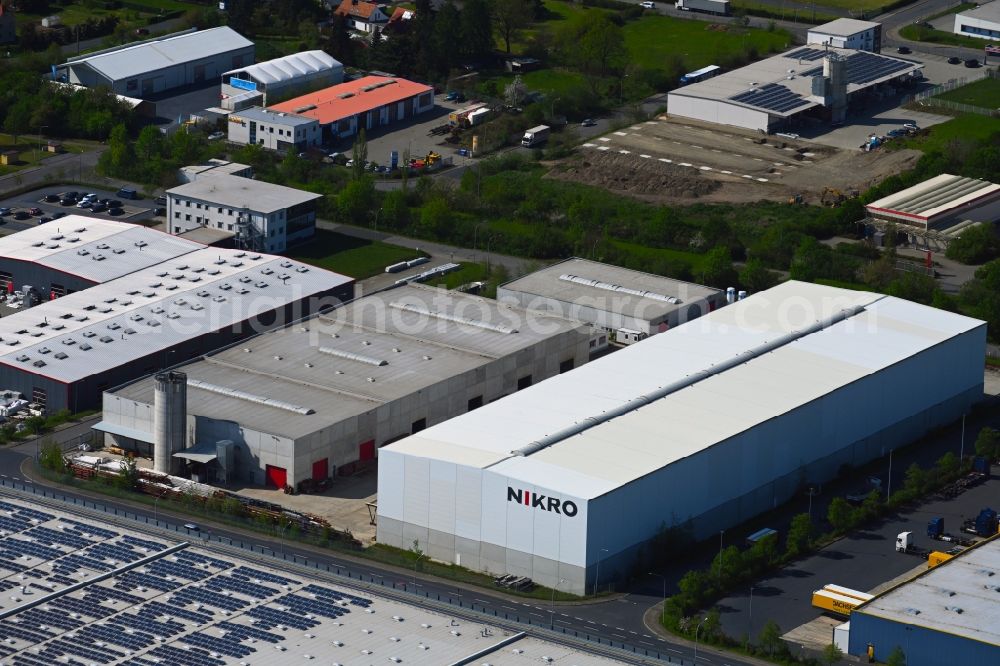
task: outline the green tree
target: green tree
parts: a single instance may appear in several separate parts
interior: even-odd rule
[[[3,127],[5,131],[13,136],[14,145],[17,144],[18,136],[29,131],[32,113],[31,100],[27,99],[21,99],[8,109],[4,120]]]
[[[822,662],[830,666],[839,663],[844,657],[843,652],[836,644],[830,643],[825,646],[821,654],[821,658]]]
[[[886,660],[886,666],[906,666],[907,661],[906,656],[901,647],[897,645]]]
[[[588,75],[587,81],[593,94],[597,93],[601,84],[607,77],[620,72],[628,60],[628,55],[622,29],[608,14],[601,12],[588,12],[569,22],[560,29],[558,38],[559,48],[567,64]],[[617,85],[616,92],[620,92]]]
[[[831,502],[828,508],[827,515],[827,519],[830,523],[836,532],[845,532],[853,526],[854,518],[854,509],[843,497],[836,497]]]
[[[794,516],[790,524],[786,540],[786,553],[790,556],[794,557],[807,552],[810,546],[813,534],[813,526],[810,518],[808,514],[803,513]]]
[[[713,607],[706,613],[702,627],[701,635],[705,642],[714,642],[722,636],[721,614],[717,607]]]
[[[975,451],[978,456],[982,456],[991,461],[995,461],[1000,455],[1000,432],[996,429],[988,427],[984,427],[980,431],[975,443]]]
[[[960,462],[955,454],[949,451],[942,455],[935,464],[936,471],[941,479],[947,479],[952,478],[957,475],[960,467]]]
[[[117,479],[117,486],[125,490],[134,490],[138,487],[139,481],[139,474],[137,464],[135,458],[131,456],[126,456],[119,461],[120,470]]]
[[[463,9],[461,13],[461,43],[462,55],[467,58],[478,60],[489,57],[494,48],[493,37],[491,8],[489,0],[467,0],[463,4]]]
[[[431,53],[432,68],[436,72],[447,74],[458,62],[460,51],[456,44],[456,39],[461,39],[462,14],[451,0],[446,0],[440,7],[435,16]]]
[[[712,248],[706,255],[702,265],[702,278],[705,284],[722,288],[732,286],[738,278],[732,264],[729,248],[724,246]]]
[[[365,164],[368,160],[368,154],[366,136],[364,128],[360,128],[358,132],[352,148],[352,169],[354,180],[360,180],[366,176],[365,168]]]
[[[163,146],[163,135],[157,127],[150,125],[143,128],[140,132],[135,144],[134,150],[137,158],[142,161],[148,161],[162,156]]]
[[[67,468],[61,447],[57,442],[49,440],[41,445],[39,457],[39,464],[43,467],[57,473],[65,473]]]
[[[354,224],[366,219],[373,206],[375,199],[374,185],[369,177],[363,177],[359,179],[350,181],[343,189],[337,197],[337,207],[339,219],[345,223]]]
[[[772,620],[768,620],[763,627],[759,635],[758,640],[759,645],[767,652],[769,656],[774,657],[775,653],[780,653],[783,645],[781,638],[781,630],[778,624]]]
[[[995,259],[983,265],[977,269],[973,279],[968,281],[962,286],[958,300],[966,314],[987,321],[990,335],[994,340],[1000,339],[1000,259]]]
[[[947,257],[965,264],[979,264],[997,257],[1000,253],[1000,242],[992,224],[982,223],[970,227],[963,231],[958,238],[951,241],[948,246],[946,252]]]
[[[511,43],[520,33],[526,27],[530,24],[533,14],[533,9],[527,0],[493,0],[493,19],[497,34],[504,41],[506,52],[511,54]]]
[[[739,283],[743,288],[749,292],[760,292],[775,286],[779,280],[779,276],[765,267],[762,260],[755,258],[750,258],[745,263],[739,274]]]
[[[917,497],[924,492],[928,485],[928,476],[926,471],[916,463],[913,463],[906,469],[903,487],[905,491]]]

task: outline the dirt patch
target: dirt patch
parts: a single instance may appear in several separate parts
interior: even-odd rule
[[[595,151],[589,151],[561,164],[548,173],[548,177],[578,182],[632,195],[688,199],[695,199],[709,194],[721,187],[719,182],[702,176],[697,169],[668,164],[656,160],[639,158],[635,155]]]

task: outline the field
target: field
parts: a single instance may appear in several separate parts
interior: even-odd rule
[[[291,248],[286,254],[291,258],[322,268],[346,275],[360,280],[383,272],[387,265],[414,258],[420,254],[413,250],[375,241],[370,241],[318,228],[315,237],[303,245]]]
[[[939,99],[991,109],[1000,109],[1000,79],[986,78],[935,96]]]
[[[729,54],[737,54],[752,46],[762,55],[791,45],[790,35],[783,31],[769,32],[765,30],[739,28],[732,26],[680,19],[664,16],[647,16],[635,21],[627,23],[624,28],[626,45],[635,63],[643,67],[654,69],[662,68],[669,58],[679,56],[684,60],[686,69],[691,70],[717,63]]]
[[[950,32],[929,28],[919,25],[908,25],[900,29],[900,34],[904,39],[956,46],[963,46],[976,49],[981,49],[987,40],[959,35]]]
[[[20,151],[19,162],[11,166],[0,166],[0,176],[12,173],[34,165],[43,160],[57,155],[39,149],[42,144],[38,139],[24,136],[19,136],[15,146],[13,135],[0,133],[0,151],[15,148]],[[80,147],[75,145],[68,145],[64,143],[64,151],[76,153],[83,151]]]

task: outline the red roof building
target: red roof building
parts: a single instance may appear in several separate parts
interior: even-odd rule
[[[404,79],[375,76],[368,76],[353,81],[340,84],[295,98],[270,107],[271,111],[291,113],[316,119],[321,125],[328,128],[335,137],[349,136],[357,132],[360,127],[370,130],[406,119],[432,109],[434,105],[433,89],[429,86]]]
[[[346,17],[349,28],[370,34],[377,28],[386,24],[389,18],[377,4],[360,0],[343,0],[333,14]]]

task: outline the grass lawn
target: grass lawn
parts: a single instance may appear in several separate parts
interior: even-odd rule
[[[929,21],[951,14],[959,13],[977,7],[978,3],[966,2],[961,3],[926,17],[922,20]]]
[[[476,281],[485,281],[487,277],[486,267],[484,263],[462,263],[460,269],[454,272],[447,274],[441,278],[432,281],[428,281],[426,284],[447,289],[453,289],[464,284]]]
[[[39,150],[39,141],[35,138],[19,136],[15,146],[13,135],[0,133],[0,151],[15,148],[20,151],[19,162],[11,166],[0,166],[0,175],[6,175],[34,165],[43,160],[58,155],[54,153],[50,153],[44,150]],[[84,152],[80,146],[63,144],[65,152],[77,153]]]
[[[976,114],[965,114],[941,124],[930,127],[927,135],[909,139],[899,144],[903,147],[919,149],[925,152],[941,150],[950,142],[956,140],[975,142],[983,141],[995,133],[1000,132],[1000,118],[993,118]]]
[[[949,32],[912,24],[901,28],[900,33],[902,37],[909,40],[966,47],[977,49],[982,49],[987,40],[959,35]]]
[[[648,68],[661,68],[670,56],[682,56],[689,70],[716,63],[722,54],[740,52],[744,47],[755,46],[761,54],[779,50],[791,45],[791,37],[783,30],[771,32],[757,29],[747,29],[726,25],[721,31],[716,24],[661,16],[646,16],[639,20],[627,23],[624,28],[626,45],[635,63]]]
[[[947,92],[937,95],[936,98],[949,101],[992,109],[1000,109],[1000,79],[985,78]]]
[[[811,11],[804,11],[796,9],[789,9],[779,6],[753,0],[736,0],[730,4],[735,9],[741,9],[752,15],[764,16],[777,19],[811,24],[829,22],[835,20],[837,16],[819,11],[814,7]],[[817,3],[818,6],[826,3]]]
[[[317,229],[315,237],[303,245],[291,248],[286,254],[291,258],[322,268],[346,275],[360,280],[384,272],[385,266],[414,258],[422,254],[411,249],[375,241],[369,241],[327,230]]]

